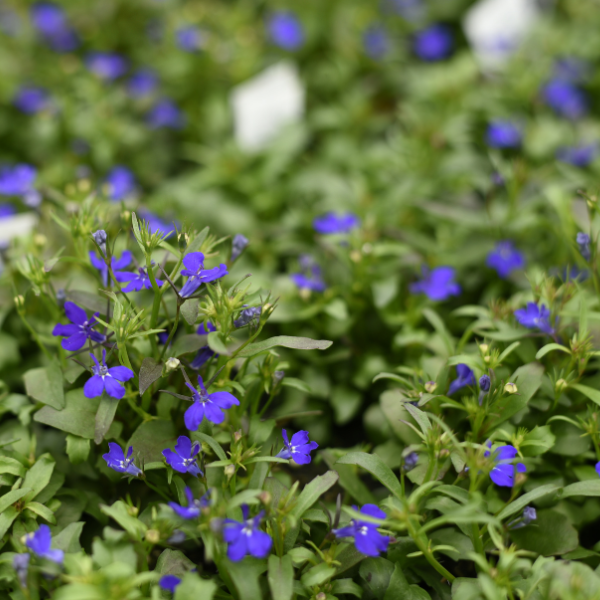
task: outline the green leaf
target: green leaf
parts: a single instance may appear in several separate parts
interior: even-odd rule
[[[361,598],[363,594],[362,588],[357,584],[352,581],[352,579],[339,579],[332,582],[332,594],[336,595],[343,594],[352,595]]]
[[[191,433],[191,439],[195,441],[205,442],[211,447],[220,460],[228,460],[227,456],[225,452],[218,442],[212,437],[206,434],[197,431]]]
[[[286,376],[282,381],[282,385],[288,387],[294,388],[299,390],[308,394],[313,394],[312,388],[302,380],[295,378]]]
[[[590,387],[579,384],[574,384],[570,386],[570,387],[578,391],[598,405],[600,405],[600,391],[594,389]]]
[[[191,326],[195,324],[199,314],[199,299],[189,299],[182,303],[180,310],[181,314],[187,323]]]
[[[156,361],[150,357],[146,357],[142,362],[139,373],[139,392],[141,397],[147,389],[156,381],[161,378],[163,367],[162,363]]]
[[[14,475],[18,477],[25,477],[26,470],[22,463],[13,458],[6,456],[0,456],[0,474],[9,474]]]
[[[290,556],[286,555],[280,558],[274,555],[270,555],[268,561],[268,582],[272,600],[292,600],[293,593],[294,571],[292,564],[292,560]]]
[[[394,563],[386,559],[379,557],[377,558],[369,557],[362,562],[359,569],[360,576],[364,582],[364,585],[371,594],[376,598],[382,598],[390,584],[392,574],[394,570]],[[397,596],[395,597],[403,598],[403,596]]]
[[[73,464],[79,464],[86,461],[88,457],[90,449],[90,440],[70,434],[66,438],[66,451],[70,461]]]
[[[275,347],[283,347],[301,350],[324,350],[330,347],[334,342],[326,340],[315,340],[303,337],[283,336],[276,336],[263,341],[251,344],[241,350],[236,356],[247,358],[254,356],[260,353]]]
[[[518,347],[520,346],[521,342],[516,341],[509,345],[500,355],[497,362],[501,363]]]
[[[368,454],[361,452],[351,452],[336,461],[340,464],[353,464],[359,466],[367,471],[394,494],[400,498],[402,494],[400,483],[392,470],[378,456]]]
[[[307,588],[310,588],[314,586],[320,585],[326,582],[334,576],[336,572],[336,567],[328,567],[327,563],[320,563],[310,569],[302,575],[301,580],[302,584]]]
[[[10,506],[4,510],[0,513],[0,538],[4,537],[4,536],[11,526],[12,524],[19,514],[15,507]],[[0,498],[0,502],[3,500]]]
[[[155,570],[159,572],[161,575],[172,574],[181,577],[188,571],[195,567],[195,564],[189,559],[181,551],[177,550],[165,549],[158,558]]]
[[[376,503],[376,500],[368,488],[359,478],[354,469],[351,465],[343,465],[338,463],[330,450],[319,451],[329,468],[339,473],[339,485],[343,487],[351,496],[355,500],[361,504]]]
[[[561,555],[576,549],[579,544],[577,531],[571,524],[567,516],[555,510],[543,510],[537,512],[537,519],[530,525],[510,531],[510,536],[520,549],[528,550],[544,556]]]
[[[135,238],[140,248],[143,255],[146,256],[146,249],[143,243],[141,235],[140,226],[135,212],[132,212],[132,225]]]
[[[201,231],[200,231],[193,241],[190,242],[185,251],[187,254],[191,252],[195,252],[199,251],[207,237],[209,232],[209,227],[207,226]]]
[[[177,338],[173,344],[172,348],[168,351],[168,355],[172,357],[178,357],[184,354],[195,352],[208,344],[207,340],[207,336],[195,334],[189,334]]]
[[[183,577],[180,584],[176,587],[174,595],[174,600],[188,600],[192,599],[199,600],[212,600],[217,589],[217,584],[212,580],[200,578],[196,573],[187,572]]]
[[[566,347],[556,343],[549,343],[544,346],[538,351],[536,355],[536,359],[539,360],[547,354],[555,350],[563,352],[568,354],[572,354],[571,353],[570,349],[566,348]]]
[[[260,584],[260,576],[264,573],[267,568],[266,560],[261,560],[248,556],[241,561],[237,562],[233,562],[228,559],[223,559],[217,562],[219,573],[225,581],[232,592],[237,591],[237,598],[240,600],[260,600],[263,598]],[[179,600],[188,600],[189,597],[183,597]],[[234,590],[231,590],[229,579]]]
[[[109,309],[109,313],[112,312],[106,298],[102,298],[96,294],[80,290],[71,290],[66,292],[67,299],[84,308],[94,312],[98,312],[102,315],[106,315],[107,308]]]
[[[95,429],[94,440],[96,444],[100,444],[103,440],[111,425],[114,419],[119,402],[119,400],[111,397],[105,392],[101,396],[97,412],[95,418]]]
[[[217,331],[213,331],[208,334],[207,338],[208,346],[217,354],[225,356],[229,356],[231,353],[221,336],[221,333]]]
[[[497,515],[498,519],[502,520],[519,512],[527,506],[540,498],[553,493],[560,489],[559,486],[552,484],[547,484],[536,488],[513,501],[509,504]]]
[[[22,498],[30,492],[31,492],[31,488],[20,488],[9,492],[0,497],[0,513],[5,511],[13,504]]]
[[[328,471],[324,474],[316,477],[304,487],[297,500],[290,514],[292,518],[299,520],[302,516],[321,496],[324,493],[337,483],[339,476],[337,472],[333,471]]]
[[[55,462],[51,455],[47,453],[40,456],[33,466],[27,472],[23,481],[23,487],[31,489],[24,497],[24,501],[27,503],[34,499],[46,486],[49,482],[55,467]]]
[[[163,461],[162,450],[173,445],[177,437],[174,424],[170,421],[156,419],[154,420],[142,423],[136,430],[128,441],[127,446],[133,446],[134,450],[134,456],[137,457],[144,463]]]
[[[100,505],[100,510],[105,514],[112,518],[128,533],[131,538],[141,542],[147,530],[147,526],[143,522],[133,515],[129,514],[128,507],[123,501],[120,500],[115,502],[112,506]]]
[[[77,553],[82,549],[79,541],[85,522],[79,521],[68,524],[60,533],[52,537],[52,548],[62,550],[66,553]]]
[[[423,433],[426,434],[431,428],[431,423],[425,412],[421,411],[416,407],[409,403],[406,403],[405,406],[406,409],[417,422]]]
[[[600,478],[595,480],[589,480],[577,482],[564,487],[561,496],[562,499],[576,496],[600,496]]]
[[[455,348],[454,340],[444,323],[444,322],[436,312],[428,308],[423,308],[422,313],[436,331],[443,341],[446,348],[447,355],[450,356],[454,354]]]
[[[54,408],[60,411],[65,405],[65,398],[63,388],[63,375],[61,370],[56,362],[52,362],[47,367],[32,369],[25,372],[23,376],[27,395],[37,401],[41,402]]]
[[[44,505],[38,502],[33,501],[26,504],[24,508],[41,517],[51,524],[56,524],[56,519],[52,510],[51,510]]]

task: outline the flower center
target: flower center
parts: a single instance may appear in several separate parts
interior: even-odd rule
[[[191,465],[196,461],[195,457],[193,458],[187,458],[183,459],[183,462],[186,467],[190,466]]]

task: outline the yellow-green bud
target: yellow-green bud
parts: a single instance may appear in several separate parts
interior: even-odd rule
[[[165,363],[165,369],[166,373],[172,372],[173,371],[179,368],[180,364],[180,360],[174,357],[170,357]]]
[[[153,544],[157,544],[160,540],[160,533],[158,530],[154,529],[150,529],[146,532],[145,537],[147,541]]]
[[[517,385],[511,382],[507,382],[504,387],[504,391],[509,394],[513,394],[517,393],[518,390]]]
[[[565,390],[568,386],[568,384],[566,380],[562,378],[560,378],[560,379],[556,381],[555,386],[556,391],[561,392]]]
[[[18,310],[22,309],[24,305],[24,298],[22,295],[18,295],[14,298],[14,302],[17,309]]]
[[[432,393],[436,390],[437,386],[437,383],[433,381],[428,381],[430,382],[425,383],[424,387],[425,387],[426,392],[431,394]]]
[[[224,467],[224,472],[227,477],[230,478],[234,475],[236,470],[235,465],[231,464],[228,465]]]

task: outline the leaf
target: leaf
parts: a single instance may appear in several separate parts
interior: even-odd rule
[[[99,296],[85,291],[77,290],[70,290],[66,292],[67,299],[84,308],[94,313],[98,312],[102,315],[106,315],[107,307],[110,313],[112,313],[109,302],[106,299]]]
[[[405,406],[406,409],[417,422],[423,433],[426,434],[431,428],[431,423],[425,412],[421,411],[416,407],[409,403],[406,403]]]
[[[66,438],[66,451],[70,461],[73,464],[79,464],[86,461],[88,457],[90,449],[90,440],[70,434]]]
[[[326,340],[315,340],[305,337],[283,336],[276,336],[260,342],[251,344],[241,350],[236,356],[247,358],[278,346],[300,350],[324,350],[330,347],[334,342]]]
[[[101,397],[97,412],[95,418],[95,429],[94,440],[96,444],[100,444],[103,440],[111,425],[114,419],[119,402],[119,400],[111,397],[104,392]]]
[[[20,488],[9,492],[0,497],[0,514],[7,510],[10,506],[22,498],[30,492],[31,492],[31,488]]]
[[[600,479],[596,479],[594,480],[589,480],[577,482],[564,487],[561,496],[562,499],[575,496],[600,496]]]
[[[598,405],[600,405],[600,391],[594,389],[590,387],[579,384],[574,384],[570,386],[570,387],[578,391]]]
[[[191,326],[195,324],[199,314],[199,299],[191,299],[184,301],[180,308],[181,314],[187,323]]]
[[[196,573],[190,573],[183,575],[181,582],[175,589],[174,600],[187,600],[191,599],[202,600],[212,600],[217,589],[217,584],[212,580],[200,578]]]
[[[63,375],[61,370],[56,362],[52,362],[48,367],[32,369],[25,372],[23,376],[27,395],[36,400],[59,410],[65,407],[65,398],[63,388]]]
[[[205,442],[211,447],[220,460],[227,460],[227,456],[225,452],[218,442],[212,437],[206,434],[199,432],[191,432],[191,439],[195,441]]]
[[[332,582],[332,594],[336,595],[343,594],[352,595],[361,598],[363,594],[362,588],[357,584],[352,581],[352,579],[339,579]]]
[[[286,555],[280,558],[274,555],[270,555],[268,562],[268,582],[273,600],[292,600],[293,593],[294,571],[292,564],[292,560],[290,556]]]
[[[400,498],[402,494],[400,483],[390,468],[376,455],[372,455],[361,452],[350,452],[337,461],[340,464],[354,464],[362,468],[367,471],[394,494]]]
[[[129,514],[127,505],[122,501],[118,499],[112,506],[100,505],[100,510],[105,514],[112,518],[128,533],[131,538],[138,541],[142,540],[147,530],[147,526],[140,520],[136,517]]]
[[[207,237],[209,232],[209,228],[207,225],[194,239],[194,240],[190,242],[186,249],[186,254],[188,253],[200,251],[200,249]]]
[[[47,453],[40,456],[31,468],[27,472],[23,481],[23,487],[31,490],[23,497],[26,504],[34,499],[46,486],[49,482],[55,467],[55,462],[51,455]]]
[[[157,571],[162,575],[171,574],[181,577],[188,571],[195,567],[195,564],[189,559],[181,551],[177,550],[165,549],[158,558],[155,569]]]
[[[0,456],[0,474],[9,474],[14,475],[18,477],[25,477],[26,470],[22,463],[13,458],[6,456]]]
[[[146,255],[146,249],[143,243],[141,235],[140,226],[135,212],[132,212],[132,225],[135,238],[138,244],[143,255]]]
[[[538,360],[545,356],[547,354],[555,350],[563,352],[571,355],[571,351],[566,347],[556,343],[549,343],[542,347],[537,353],[535,358]]]
[[[267,568],[266,560],[261,560],[248,556],[239,562],[233,562],[228,559],[223,559],[217,563],[219,573],[230,588],[227,579],[230,579],[233,586],[237,592],[236,598],[240,600],[260,600],[263,598],[260,585],[260,576],[264,573]],[[180,596],[180,600],[188,600],[189,597]]]
[[[79,541],[85,522],[80,521],[68,524],[60,533],[52,537],[52,548],[62,550],[66,553],[77,553],[82,549]]]
[[[336,572],[336,567],[330,567],[324,562],[313,567],[303,574],[301,578],[302,584],[307,588],[323,584],[334,576]]]
[[[221,336],[220,332],[214,331],[209,333],[207,337],[208,345],[216,354],[227,356],[231,354],[230,350],[228,349]]]
[[[177,338],[173,344],[172,348],[168,351],[168,355],[174,357],[178,357],[182,355],[194,352],[207,345],[207,335],[189,334]]]
[[[455,348],[454,340],[445,325],[443,321],[437,313],[431,309],[425,308],[421,311],[425,317],[436,331],[443,341],[446,347],[447,356],[454,354]]]
[[[11,506],[1,512],[0,513],[0,538],[4,537],[4,536],[12,524],[19,514],[15,507]],[[0,497],[0,501],[2,500]]]
[[[537,512],[537,519],[530,525],[510,531],[510,536],[520,549],[528,550],[544,556],[561,555],[576,549],[579,544],[577,531],[571,524],[568,517],[555,510],[543,510]]]
[[[540,486],[518,498],[509,504],[497,515],[498,519],[502,520],[517,513],[536,500],[547,495],[557,491],[561,488],[554,484],[549,484]]]
[[[521,342],[516,341],[509,345],[500,355],[497,362],[501,363],[518,347],[520,346]]]
[[[23,507],[44,519],[48,522],[52,524],[56,524],[56,519],[52,510],[51,510],[42,504],[38,502],[30,502]]]
[[[321,496],[324,493],[337,483],[339,476],[337,472],[329,470],[324,474],[316,477],[308,484],[304,487],[297,500],[295,505],[290,513],[293,518],[299,520],[302,516]]]
[[[339,464],[330,450],[326,450],[320,452],[329,468],[339,473],[339,483],[352,497],[355,500],[361,504],[376,503],[376,500],[368,488],[359,478],[352,466]]]
[[[146,357],[142,362],[139,373],[139,391],[141,397],[149,387],[162,376],[163,365],[150,357]]]
[[[134,450],[134,456],[139,458],[143,463],[157,462],[158,461],[163,462],[162,450],[163,450],[173,445],[177,437],[174,424],[170,421],[155,419],[155,420],[144,422],[139,426],[128,441],[127,446],[132,446]]]

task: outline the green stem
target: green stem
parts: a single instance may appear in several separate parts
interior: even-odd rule
[[[451,583],[455,580],[454,576],[438,562],[426,543],[424,542],[423,537],[418,535],[409,518],[407,522],[408,533],[431,566],[442,576]]]
[[[156,280],[151,262],[151,256],[148,252],[146,255],[146,265],[148,276],[149,276],[154,293],[154,298],[151,317],[150,329],[155,329],[158,321],[158,319],[161,301],[161,292]],[[155,336],[151,336],[151,341],[153,352],[156,356],[158,348]]]

